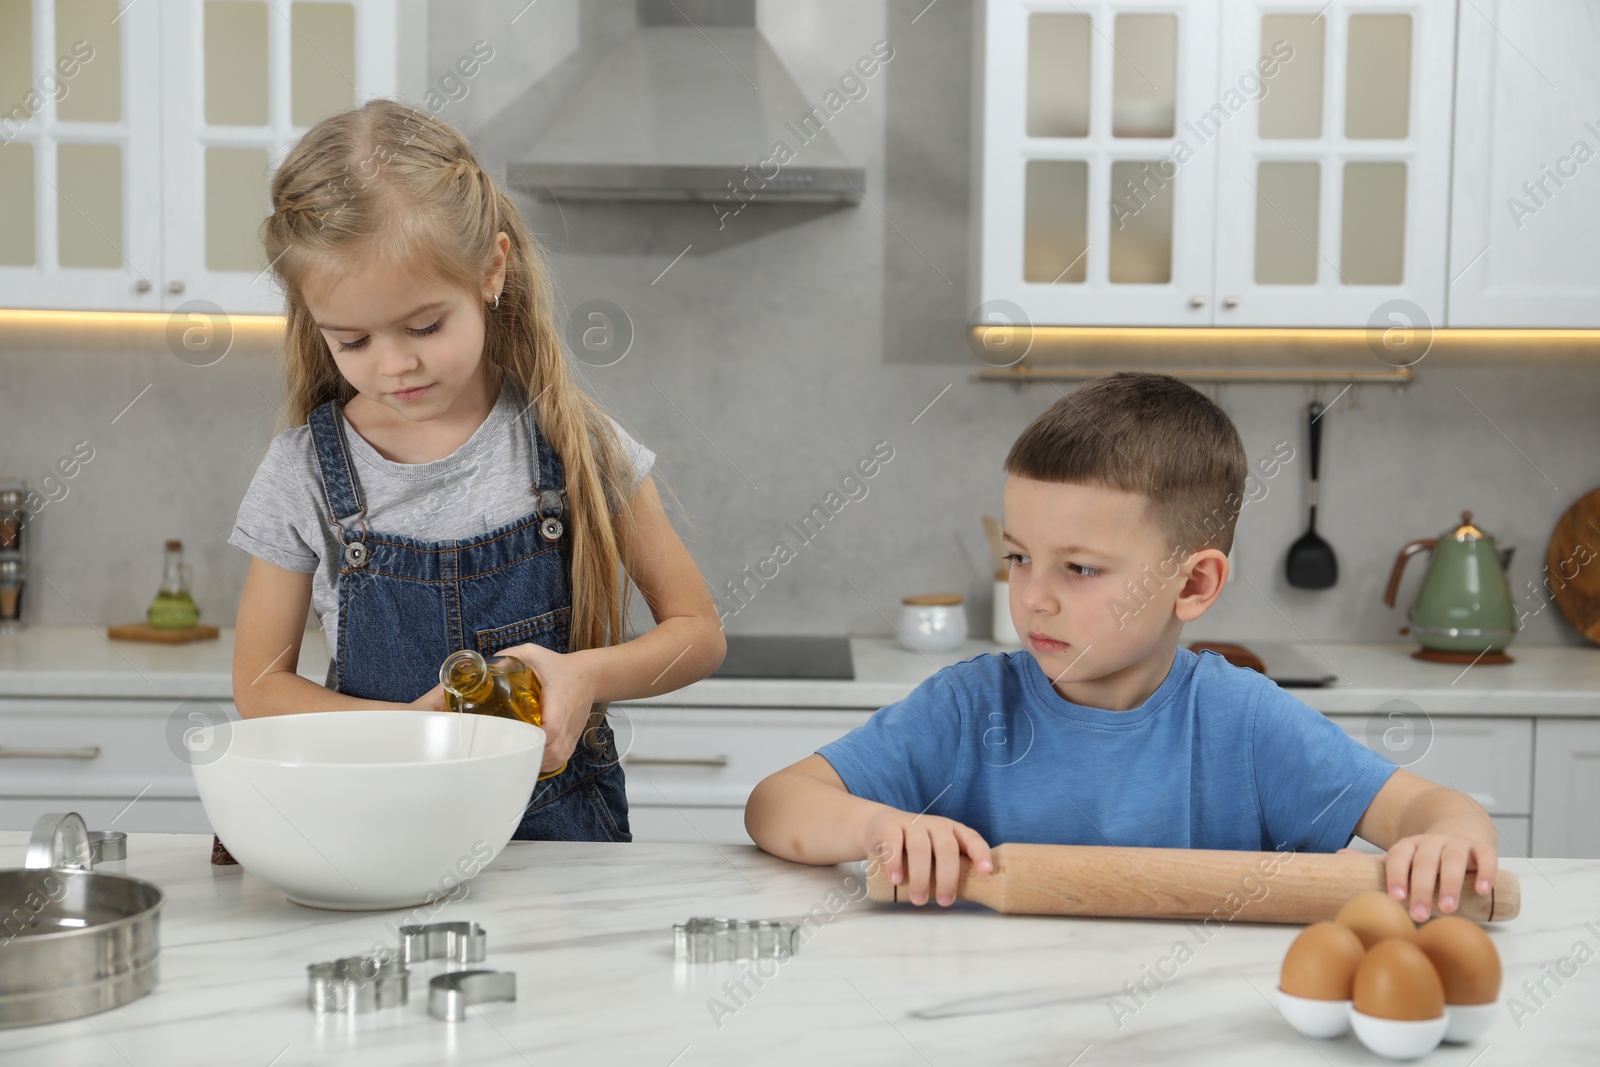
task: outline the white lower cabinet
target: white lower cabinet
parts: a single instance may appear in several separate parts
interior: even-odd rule
[[[1600,858],[1600,823],[1595,814],[1600,811],[1600,720],[1540,718],[1536,726],[1534,794],[1533,803],[1533,855],[1541,856],[1584,858]]]
[[[237,717],[230,702],[109,699],[4,699],[0,700],[0,829],[30,830],[40,815],[54,811],[78,811],[91,829],[175,833],[210,832],[187,761],[180,756],[182,732],[190,726],[190,711],[212,722],[221,714]]]
[[[750,844],[743,823],[743,808],[753,788],[764,777],[803,758],[867,720],[872,710],[740,709],[613,704],[611,719],[626,775],[632,832],[636,841]]]
[[[135,833],[213,833],[200,800],[141,798],[130,805],[131,798],[75,797],[8,797],[0,798],[0,829],[30,831],[41,816],[51,812],[75,812],[81,815],[91,830],[112,830]]]
[[[743,807],[642,804],[630,802],[629,818],[633,841],[654,843],[739,844],[748,845],[753,843],[744,828]]]
[[[0,830],[28,830],[47,811],[78,811],[93,829],[175,833],[210,833],[181,741],[188,725],[235,713],[230,702],[138,699],[0,698]],[[1461,716],[1334,715],[1329,717],[1348,734],[1425,778],[1461,790],[1484,804],[1500,833],[1502,856],[1600,857],[1600,719]],[[636,841],[749,844],[743,821],[744,804],[759,780],[864,723],[876,709],[734,708],[613,703],[611,719],[626,775],[632,832]]]
[[[1507,815],[1526,816],[1532,813],[1533,720],[1522,718],[1507,718],[1430,716],[1413,711],[1382,714],[1328,716],[1355,739],[1404,768],[1435,783],[1457,789],[1481,803],[1492,816]]]

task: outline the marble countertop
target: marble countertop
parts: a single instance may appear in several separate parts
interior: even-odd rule
[[[131,834],[127,860],[103,867],[147,879],[162,887],[160,982],[152,993],[120,1008],[71,1021],[0,1031],[0,1064],[296,1067],[305,1064],[508,1067],[531,1064],[854,1064],[897,1065],[1075,1064],[1310,1065],[1383,1063],[1349,1037],[1314,1044],[1289,1028],[1270,1003],[1282,955],[1298,929],[1233,921],[1204,941],[1190,923],[1000,916],[974,905],[923,909],[866,902],[848,867],[813,868],[787,863],[748,847],[513,842],[463,895],[434,913],[343,913],[301,908],[239,867],[211,867],[208,836]],[[1485,1037],[1473,1046],[1439,1048],[1422,1062],[1441,1065],[1592,1062],[1599,1038],[1600,861],[1512,859],[1505,863],[1523,882],[1520,918],[1490,928],[1503,961],[1502,1012]],[[488,967],[517,973],[518,1001],[483,1005],[454,1025],[427,1015],[426,980],[446,969],[442,960],[412,964],[410,1003],[366,1015],[318,1017],[306,1007],[306,965],[395,943],[394,928],[405,922],[475,920],[487,930]],[[817,916],[799,955],[784,963],[679,965],[673,960],[671,925],[695,915],[799,919]],[[1122,989],[1172,959],[1179,941],[1191,948],[1174,975],[1135,1003]],[[27,834],[0,832],[0,868],[21,865]],[[1544,979],[1544,995],[1523,993],[1523,983]]]
[[[1303,664],[1337,678],[1331,687],[1291,689],[1298,698],[1325,713],[1367,713],[1393,700],[1409,700],[1429,714],[1600,717],[1600,648],[1560,646],[1514,646],[1512,665],[1459,667],[1425,663],[1410,657],[1414,646],[1403,643],[1315,643],[1277,644],[1250,642],[1272,665],[1274,653],[1292,655]],[[233,630],[224,630],[218,640],[171,646],[112,640],[88,626],[42,626],[0,637],[0,697],[93,697],[232,700]],[[921,681],[942,667],[980,654],[1004,651],[989,641],[969,641],[950,653],[924,655],[906,650],[889,638],[852,638],[856,677],[853,681],[709,678],[669,694],[632,703],[643,707],[875,709],[903,698]],[[313,629],[305,635],[297,671],[320,683],[325,677],[327,658],[323,634]]]

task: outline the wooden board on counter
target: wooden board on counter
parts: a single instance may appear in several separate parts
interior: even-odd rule
[[[1596,488],[1577,500],[1559,520],[1548,545],[1545,578],[1558,608],[1569,623],[1591,643],[1600,644],[1600,561],[1596,560],[1595,546],[1600,543],[1600,488]]]
[[[180,644],[219,638],[220,630],[217,626],[201,625],[179,629],[163,629],[152,626],[147,623],[133,623],[110,626],[107,631],[107,636],[113,639],[173,644]]]

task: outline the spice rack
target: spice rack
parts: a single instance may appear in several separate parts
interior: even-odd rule
[[[26,551],[28,515],[25,503],[29,490],[25,481],[0,479],[0,635],[19,632],[25,625],[24,595],[27,583],[27,555]]]

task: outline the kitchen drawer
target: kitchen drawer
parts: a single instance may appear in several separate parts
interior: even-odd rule
[[[1501,859],[1522,859],[1530,856],[1531,820],[1530,816],[1491,816],[1498,833],[1498,854]],[[1364,852],[1381,854],[1383,850],[1360,838],[1352,838],[1351,847]]]
[[[221,715],[238,718],[231,705],[207,701],[8,698],[0,701],[0,794],[7,796],[121,797],[125,801],[143,793],[146,798],[194,798],[198,796],[189,765],[169,744],[169,725],[176,717],[178,737],[191,721],[190,713],[214,721]]]
[[[1525,718],[1504,718],[1429,716],[1419,712],[1409,712],[1409,721],[1379,711],[1368,715],[1334,715],[1328,716],[1354,738],[1431,782],[1457,789],[1479,801],[1491,815],[1531,815],[1532,809],[1533,720]],[[1407,749],[1386,751],[1381,733],[1393,729],[1394,746],[1409,745]],[[1417,759],[1414,748],[1426,745],[1424,753]],[[1431,741],[1425,740],[1431,727]]]
[[[726,845],[753,845],[744,827],[743,806],[731,807],[634,805],[630,803],[629,819],[634,841],[648,843],[682,843]]]
[[[813,753],[817,748],[867,721],[870,711],[797,710],[791,709],[755,710],[613,705],[611,719],[626,774],[630,806],[743,807],[752,789],[764,777]]]
[[[147,795],[128,805],[133,796],[124,798],[52,796],[44,797],[0,796],[0,830],[30,831],[41,816],[50,812],[76,812],[83,817],[89,829],[160,833],[213,833],[200,800],[154,799]],[[204,852],[209,861],[209,845]]]

